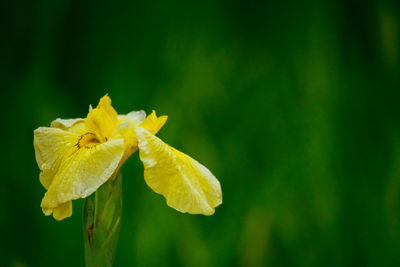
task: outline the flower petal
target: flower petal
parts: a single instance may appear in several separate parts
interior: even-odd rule
[[[145,111],[141,110],[139,111],[132,111],[125,115],[122,114],[118,115],[118,118],[120,122],[123,122],[128,120],[135,126],[143,122],[146,117],[146,115]]]
[[[112,120],[114,124],[116,124],[118,123],[118,119],[117,117],[118,115],[116,111],[112,106],[110,97],[107,94],[101,98],[98,104],[97,108],[104,110],[108,117]]]
[[[162,116],[158,117],[156,116],[156,112],[153,110],[151,114],[146,117],[146,118],[139,126],[145,129],[151,133],[152,134],[156,134],[161,128],[165,123],[168,117],[169,116]]]
[[[85,121],[86,130],[91,133],[95,134],[99,138],[102,143],[110,139],[114,134],[114,130],[118,123],[118,116],[116,111],[111,105],[111,100],[108,95],[106,95],[100,99],[98,106],[94,109],[90,110]]]
[[[197,214],[212,215],[214,212],[214,208],[222,203],[222,194],[219,182],[207,168],[187,155],[169,146],[145,129],[137,126],[136,131],[139,143],[140,158],[144,165],[144,174],[146,183],[157,193],[162,194],[166,199],[167,205],[181,212],[187,212],[193,214]]]
[[[101,109],[95,108],[90,111],[85,122],[86,131],[94,134],[99,138],[101,142],[104,142],[111,138],[114,132],[114,130],[116,126],[111,119],[106,113],[105,111]]]
[[[121,164],[132,154],[137,151],[138,147],[138,143],[135,131],[133,130],[141,123],[142,123],[146,116],[146,113],[142,110],[140,111],[133,111],[125,115],[118,115],[118,120],[119,118],[120,124],[116,127],[116,131],[124,137],[125,151],[122,162],[119,164]]]
[[[53,214],[53,216],[56,220],[60,221],[68,217],[72,216],[72,201],[68,201],[68,202],[62,204],[55,208],[43,208],[43,213],[47,216]]]
[[[106,181],[111,177],[117,168],[124,152],[124,143],[122,138],[118,138],[89,148],[84,147],[78,150],[69,157],[64,159],[59,168],[59,169],[42,201],[41,208],[53,208],[57,207],[61,204],[71,200],[87,197],[95,191]]]
[[[72,119],[63,119],[57,118],[56,120],[52,121],[50,127],[59,128],[65,130],[66,130],[76,125],[84,122],[84,119],[80,118]]]
[[[36,160],[40,169],[42,170],[42,172],[40,180],[45,188],[49,187],[54,175],[57,171],[63,158],[67,157],[77,150],[76,144],[77,144],[79,139],[79,135],[74,133],[68,132],[61,129],[48,127],[40,127],[34,131],[34,144]]]
[[[53,168],[47,169],[45,169],[42,171],[40,173],[39,179],[44,188],[47,190],[50,186],[54,178],[54,177],[58,170],[60,164],[59,160],[58,163],[55,165],[53,165]]]

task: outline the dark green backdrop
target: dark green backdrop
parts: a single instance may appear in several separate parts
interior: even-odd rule
[[[1,159],[0,214],[1,266],[83,266],[83,254],[81,201],[74,201],[74,216],[61,222],[41,214],[40,203],[44,190],[38,180],[39,171],[34,158],[33,129],[47,125],[56,117],[71,118],[86,116],[89,104],[95,104],[107,91],[120,114],[142,109],[168,115],[170,119],[158,135],[165,141],[202,162],[218,177],[222,185],[224,202],[211,217],[185,215],[167,207],[163,198],[146,186],[143,177],[143,167],[136,154],[123,166],[124,200],[122,228],[115,266],[266,266],[379,266],[400,265],[400,65],[400,7],[398,1],[200,1],[120,2],[58,1],[0,1]]]

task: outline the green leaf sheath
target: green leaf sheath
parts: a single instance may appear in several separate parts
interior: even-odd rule
[[[120,229],[122,206],[122,175],[118,173],[112,177],[93,194],[85,200],[83,212],[83,225],[85,252],[86,267],[111,267],[113,262],[118,240]]]

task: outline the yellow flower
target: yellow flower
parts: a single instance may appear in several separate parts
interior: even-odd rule
[[[144,165],[144,178],[149,187],[166,198],[167,205],[179,211],[194,214],[213,215],[215,207],[222,203],[222,194],[219,182],[209,170],[201,164],[187,155],[166,144],[155,135],[166,122],[167,116],[157,117],[154,110],[147,118],[144,111],[134,111],[124,115],[119,115],[111,105],[111,100],[106,94],[100,101],[97,107],[89,111],[86,119],[57,119],[51,123],[50,127],[40,127],[34,131],[34,143],[36,160],[41,171],[40,176],[40,181],[47,191],[42,201],[41,206],[45,215],[52,215],[57,220],[61,220],[72,215],[72,200],[88,197],[117,172],[126,159],[139,149],[139,156]]]

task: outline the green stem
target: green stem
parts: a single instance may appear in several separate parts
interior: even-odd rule
[[[113,262],[117,245],[120,228],[122,205],[122,175],[118,173],[112,177],[93,194],[89,197],[85,199],[83,217],[83,225],[85,249],[85,257],[86,267],[111,267]]]

